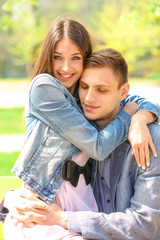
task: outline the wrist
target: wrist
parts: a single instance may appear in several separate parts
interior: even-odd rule
[[[146,110],[139,110],[138,112],[133,115],[131,120],[133,123],[133,121],[137,122],[140,121],[146,124],[148,124],[152,122],[154,120],[155,116],[153,113]]]
[[[68,218],[68,216],[66,212],[61,212],[61,218],[60,216],[61,220],[61,221],[60,225],[66,229],[70,228],[69,227]]]

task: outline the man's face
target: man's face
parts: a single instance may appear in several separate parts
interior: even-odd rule
[[[119,111],[119,107],[120,101],[122,97],[123,86],[119,88],[118,87],[119,82],[116,78],[118,77],[114,74],[112,69],[105,67],[101,67],[103,68],[86,68],[83,73],[81,77],[79,88],[79,94],[82,107],[85,115],[87,119],[91,120],[95,120],[97,124],[100,128],[105,127],[114,117]]]

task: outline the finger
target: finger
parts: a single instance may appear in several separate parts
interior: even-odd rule
[[[24,199],[20,198],[16,203],[12,205],[13,206],[9,208],[9,211],[14,213],[14,212],[18,211],[22,213],[22,214],[26,214],[24,213],[31,211],[29,212],[33,211],[31,212],[37,212],[37,210],[49,211],[50,207],[49,205],[44,202],[40,200],[36,201],[28,200],[29,199]]]
[[[150,166],[150,162],[149,151],[149,146],[147,143],[145,146],[145,156],[146,166],[149,167]]]
[[[138,167],[141,167],[141,162],[140,161],[139,154],[138,147],[134,146],[133,150],[133,154],[135,157]]]
[[[21,212],[16,212],[18,213],[14,214],[14,219],[18,220],[20,222],[24,223],[26,225],[30,224],[28,223],[32,223],[34,222],[35,224],[39,224],[45,221],[46,219],[47,218],[43,215],[33,212],[28,212],[24,215],[25,214],[21,214]]]
[[[23,188],[21,188],[20,191],[20,196],[24,198],[34,200],[40,197],[33,191],[34,190]]]
[[[48,211],[49,209],[49,205],[45,203],[42,201],[41,202],[37,202],[33,203],[32,208],[33,210],[33,208],[39,210],[44,210]]]
[[[154,157],[157,157],[157,153],[155,147],[153,143],[152,138],[149,138],[149,145],[153,154]]]
[[[49,207],[45,202],[41,201],[36,201],[26,200],[25,203],[21,203],[18,207],[18,209],[20,209],[26,212],[29,211],[35,211],[39,209],[42,210],[48,210],[49,208]]]
[[[23,223],[24,228],[25,227],[32,228],[37,225],[36,224],[35,222],[31,222],[29,223]]]
[[[146,165],[145,158],[144,149],[143,145],[140,145],[139,148],[139,155],[142,168],[144,171],[146,169]]]

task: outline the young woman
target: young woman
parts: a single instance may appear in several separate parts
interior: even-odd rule
[[[57,192],[61,185],[61,191],[65,191],[62,184],[63,180],[61,174],[62,165],[66,158],[70,160],[68,164],[75,162],[79,165],[84,166],[89,158],[88,155],[93,158],[99,160],[103,160],[123,141],[127,138],[128,130],[130,119],[129,115],[123,111],[119,113],[112,123],[99,133],[84,117],[74,99],[78,100],[77,83],[83,71],[83,67],[84,59],[90,55],[92,51],[91,41],[87,31],[82,25],[73,20],[63,20],[54,24],[51,28],[44,42],[40,56],[35,67],[34,78],[31,83],[28,96],[28,103],[26,107],[26,125],[27,141],[12,171],[25,182],[28,184],[22,187],[31,187],[45,202],[50,203],[54,200],[59,204],[64,203],[63,209],[72,211],[85,210],[99,211],[98,210],[90,185],[88,184],[91,180],[84,180],[84,176],[80,177],[79,182],[75,184],[74,180],[71,185],[78,184],[76,188],[72,189],[68,186],[72,193],[71,195],[67,195],[68,201],[61,201],[61,196]],[[8,215],[4,230],[5,239],[12,239],[15,231],[16,239],[35,239],[34,231],[24,227],[19,223],[13,224],[12,217]],[[36,235],[39,231],[42,240],[51,237],[51,231],[56,231],[55,233],[55,239],[61,239],[65,236],[71,237],[76,235],[65,230],[54,228],[44,228],[40,231],[42,228],[36,229]],[[148,102],[140,98],[129,96],[126,101],[134,100],[144,109],[149,110],[157,115],[157,110],[156,106],[150,103],[148,109]],[[81,199],[78,193],[84,184],[87,190]],[[9,225],[13,227],[10,235],[6,230]],[[75,192],[77,201],[72,201],[73,192]],[[88,194],[90,194],[90,198],[88,200]],[[83,202],[85,205],[78,204]],[[88,164],[85,168],[89,168]]]

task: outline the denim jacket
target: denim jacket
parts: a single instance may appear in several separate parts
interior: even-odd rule
[[[63,180],[61,176],[61,168],[63,163],[66,158],[72,159],[72,156],[76,154],[81,150],[87,153],[90,157],[99,161],[103,160],[118,146],[127,139],[130,117],[126,112],[121,111],[109,125],[102,131],[98,132],[95,127],[90,124],[83,115],[74,98],[65,87],[64,88],[58,80],[47,74],[40,74],[34,78],[30,85],[25,115],[26,119],[26,124],[27,140],[16,163],[11,171],[14,173],[31,187],[45,202],[50,203],[52,202]],[[122,102],[120,108],[128,101],[135,101],[140,105],[140,109],[146,109],[158,115],[158,106],[155,105],[142,98],[138,98],[137,96],[128,96],[126,100]],[[94,177],[96,172],[94,170]]]

